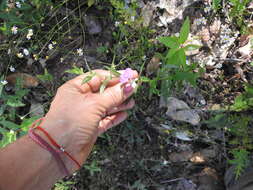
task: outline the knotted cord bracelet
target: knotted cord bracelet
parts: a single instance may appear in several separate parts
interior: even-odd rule
[[[35,125],[39,123],[40,124],[43,120],[43,118],[41,118],[37,120],[32,124],[31,129],[35,129],[35,128],[39,130],[44,133],[49,140],[56,149],[56,150],[54,149],[45,141],[57,154],[59,156],[58,152],[59,153],[63,153],[70,159],[79,167],[77,168],[81,168],[81,166],[77,160],[75,160],[73,156],[72,156],[62,147],[51,137],[47,131],[40,126],[39,125]],[[43,146],[42,143],[38,142],[38,138],[35,138],[33,140],[45,149],[48,150],[47,147]],[[33,134],[37,135],[38,137],[38,135],[34,133],[35,132],[29,130],[30,133],[28,134],[32,134],[34,136]],[[64,162],[61,160],[62,161],[65,168],[66,168]],[[40,137],[39,138],[40,138],[44,141],[45,140]],[[67,173],[69,174],[68,170]],[[61,159],[60,156],[59,158]],[[61,165],[60,167],[62,167]]]
[[[62,171],[63,173],[64,171],[65,176],[69,176],[70,174],[65,165],[63,161],[60,156],[60,153],[58,152],[48,144],[45,140],[35,133],[33,128],[31,128],[30,130],[29,128],[28,135],[32,140],[43,148],[51,153],[57,162],[58,165]]]

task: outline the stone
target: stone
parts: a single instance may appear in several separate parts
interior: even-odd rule
[[[198,125],[200,121],[200,117],[196,111],[191,109],[185,102],[173,97],[169,97],[167,100],[167,110],[166,115],[172,119],[178,121],[183,121],[189,123],[193,125]]]
[[[102,32],[102,28],[101,24],[98,19],[94,16],[90,16],[86,15],[85,14],[84,19],[87,30],[89,34],[94,35],[98,34]]]

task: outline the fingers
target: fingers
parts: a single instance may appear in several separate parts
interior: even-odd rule
[[[127,117],[127,113],[125,112],[118,112],[118,113],[105,117],[104,119],[100,121],[99,125],[98,130],[99,135],[103,133],[109,129],[119,124],[124,121]]]
[[[125,102],[122,104],[118,106],[113,108],[108,111],[107,112],[108,115],[111,115],[121,111],[125,111],[133,108],[135,104],[135,103],[134,99],[130,99],[132,100]]]
[[[112,86],[118,83],[119,83],[119,78],[114,76],[110,71],[102,70],[93,70],[91,74],[91,72],[86,73],[75,78],[68,82],[78,87],[83,93],[90,91],[95,92],[97,92],[98,91],[103,81],[107,79],[109,77],[113,78],[112,79],[108,81],[107,86]],[[82,85],[83,81],[88,77],[92,77],[91,78],[87,83],[83,84]]]
[[[123,85],[124,84],[119,83],[111,87],[106,88],[106,90],[101,94],[99,98],[101,102],[106,110],[110,110],[114,108],[115,107],[117,107],[127,100],[134,92],[134,88],[129,84],[128,83]]]

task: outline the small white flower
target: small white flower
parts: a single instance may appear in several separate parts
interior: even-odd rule
[[[49,50],[52,50],[53,48],[53,44],[49,44],[48,47]]]
[[[11,72],[15,72],[15,68],[11,65],[9,69],[10,69]]]
[[[65,58],[60,58],[60,62],[63,63],[64,59]]]
[[[77,48],[77,53],[79,56],[83,56],[83,51],[80,47],[78,50]]]
[[[120,24],[120,22],[118,21],[115,22],[115,27],[118,27]]]
[[[11,130],[10,129],[10,134],[15,134],[15,131]]]
[[[200,24],[206,25],[207,21],[206,18],[202,17],[203,18],[199,18],[195,20],[195,21],[197,25],[202,25]]]
[[[163,165],[167,165],[168,163],[167,159],[166,161],[165,159],[163,162]]]
[[[4,85],[8,84],[9,83],[5,80],[1,80],[1,84]]]
[[[11,49],[8,49],[7,54],[10,55],[11,53]]]
[[[58,43],[55,41],[53,41],[52,44],[55,45]]]
[[[17,57],[19,58],[23,58],[25,56],[21,53],[17,53]]]
[[[14,26],[11,28],[12,34],[16,35],[14,34],[17,34],[18,30],[18,27],[16,26]]]
[[[179,33],[175,33],[175,37],[179,37],[181,35]]]
[[[28,32],[28,33],[26,37],[29,41],[33,35],[33,29],[29,29]]]
[[[16,6],[17,8],[21,8],[21,4],[18,0],[18,2],[16,2]]]
[[[209,6],[204,8],[204,12],[207,13],[211,11],[211,7]]]
[[[27,56],[29,55],[29,53],[28,49],[24,48],[26,49],[23,49],[23,54]]]

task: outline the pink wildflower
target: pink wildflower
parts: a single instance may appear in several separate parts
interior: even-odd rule
[[[124,71],[120,76],[120,82],[122,83],[126,83],[130,81],[132,78],[133,80],[133,70],[130,68],[125,69]]]

